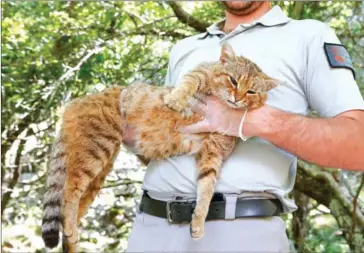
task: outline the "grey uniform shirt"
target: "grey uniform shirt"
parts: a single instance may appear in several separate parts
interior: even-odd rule
[[[340,43],[333,30],[323,23],[315,20],[293,20],[287,17],[279,7],[275,6],[260,19],[250,24],[241,24],[233,31],[227,35],[218,29],[217,23],[208,28],[206,33],[201,34],[187,38],[177,43],[173,48],[171,52],[166,82],[168,86],[178,85],[180,78],[201,62],[218,60],[223,42],[229,42],[236,54],[244,56],[255,62],[265,73],[274,78],[281,80],[281,85],[270,92],[268,97],[267,104],[285,111],[306,115],[312,110],[316,111],[321,117],[332,117],[348,110],[364,109],[364,102],[353,76],[351,70],[343,68],[331,68],[324,50],[324,43]],[[216,192],[241,194],[245,192],[266,193],[274,194],[278,198],[282,200],[285,212],[292,212],[296,207],[293,201],[289,200],[286,196],[293,188],[296,171],[297,158],[263,139],[254,137],[245,142],[239,141],[234,151],[224,164],[216,188]],[[153,192],[195,194],[197,173],[195,161],[193,156],[180,156],[161,161],[153,161],[149,164],[144,180],[143,189]]]

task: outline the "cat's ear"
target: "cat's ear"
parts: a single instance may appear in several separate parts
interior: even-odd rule
[[[275,88],[280,84],[280,80],[270,78],[265,80],[264,81],[265,91],[268,91]]]
[[[280,81],[276,79],[268,78],[270,77],[266,78],[256,77],[254,81],[254,91],[261,92],[267,92],[275,88],[279,85]]]
[[[230,61],[234,61],[236,60],[236,56],[233,49],[232,48],[229,43],[224,43],[221,50],[220,61],[223,64]]]

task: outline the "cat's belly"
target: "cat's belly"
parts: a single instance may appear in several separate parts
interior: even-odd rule
[[[146,132],[138,133],[137,135],[139,140],[135,144],[133,148],[134,153],[141,155],[148,159],[157,160],[163,160],[169,157],[173,156],[190,155],[194,155],[198,151],[202,141],[203,141],[204,137],[195,135],[179,134],[168,133],[168,129],[161,128],[158,132],[156,131],[151,135],[146,134]]]
[[[149,88],[147,97],[144,91],[133,89],[128,92],[133,92],[133,99],[126,104],[128,126],[134,129],[135,139],[135,143],[133,149],[134,152],[143,156],[148,159],[159,160],[174,156],[186,154],[192,154],[196,152],[202,141],[206,136],[205,134],[193,135],[182,134],[178,130],[178,126],[187,125],[198,122],[201,118],[197,115],[193,115],[185,118],[179,113],[167,107],[164,103],[163,99],[168,90],[164,88],[152,87],[143,85],[144,90]]]
[[[193,119],[184,119],[179,115],[169,112],[168,110],[164,112],[159,112],[164,115],[155,115],[147,120],[135,125],[135,152],[143,156],[148,159],[155,160],[162,160],[172,156],[179,156],[189,154],[191,155],[197,152],[203,140],[208,135],[204,134],[193,135],[187,134],[183,134],[178,131],[178,127],[182,125],[187,125],[197,121],[200,119],[191,120]]]

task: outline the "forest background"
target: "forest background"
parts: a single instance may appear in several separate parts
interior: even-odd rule
[[[95,92],[116,84],[129,84],[135,80],[142,79],[159,86],[165,77],[170,49],[175,42],[188,36],[205,31],[206,27],[223,18],[223,8],[219,2],[169,2],[151,1],[135,2],[113,1],[8,1],[1,2],[2,25],[1,60],[1,117],[2,138],[1,147],[1,175],[2,191],[1,208],[2,230],[2,252],[46,252],[40,236],[42,205],[49,150],[54,139],[58,108],[72,98]],[[298,252],[364,252],[364,219],[363,174],[331,168],[321,168],[300,160],[296,184],[292,196],[300,208],[295,213],[285,216],[289,236]],[[84,251],[120,252],[125,249],[130,231],[145,169],[132,154],[124,150],[120,154],[114,168],[101,193],[82,222],[81,247]],[[351,54],[356,71],[357,82],[364,95],[364,2],[326,2],[286,2],[275,2],[291,17],[297,19],[318,19],[330,25]]]

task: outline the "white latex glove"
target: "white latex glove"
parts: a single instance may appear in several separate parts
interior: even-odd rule
[[[188,133],[192,134],[206,132],[215,132],[227,135],[239,137],[239,126],[242,118],[245,112],[245,109],[235,109],[230,107],[216,97],[208,96],[203,98],[198,102],[190,103],[192,107],[192,110],[196,112],[201,115],[204,119],[202,121],[186,126],[180,128],[180,132],[184,133]]]

